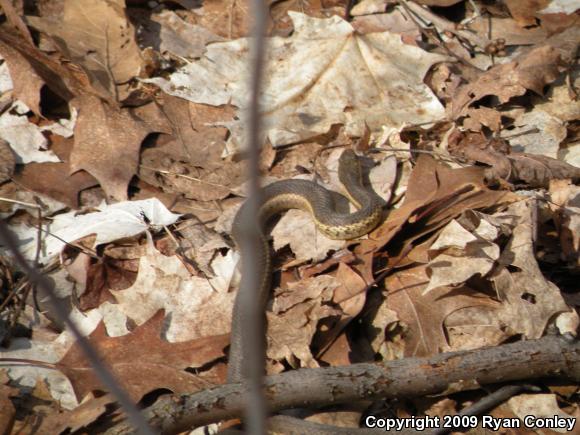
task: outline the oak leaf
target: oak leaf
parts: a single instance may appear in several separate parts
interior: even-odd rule
[[[159,310],[153,317],[127,335],[119,337],[109,337],[106,333],[105,325],[101,322],[88,339],[90,344],[99,352],[101,360],[113,373],[122,387],[127,391],[133,400],[138,401],[147,393],[158,388],[166,388],[176,393],[195,391],[207,387],[207,381],[184,370],[189,367],[200,367],[223,356],[223,350],[230,340],[227,335],[214,336],[178,343],[170,343],[162,339],[160,335],[163,328],[164,318],[164,310]],[[103,389],[79,345],[75,344],[55,366],[68,377],[79,400],[92,391]]]
[[[129,183],[137,171],[141,143],[148,134],[152,132],[151,127],[127,110],[108,105],[95,96],[83,96],[78,98],[73,102],[77,107],[79,112],[78,119],[74,129],[75,143],[70,160],[71,173],[84,169],[98,180],[108,197],[118,201],[127,200],[127,191]]]

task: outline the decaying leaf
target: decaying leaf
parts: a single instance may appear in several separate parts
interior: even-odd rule
[[[406,256],[415,244],[415,240],[419,240],[428,234],[442,227],[454,217],[459,215],[466,210],[490,207],[494,207],[514,201],[517,197],[511,196],[506,192],[489,190],[484,184],[484,172],[481,168],[471,167],[456,169],[452,169],[428,156],[422,155],[418,160],[409,180],[404,203],[396,210],[390,212],[383,224],[370,234],[369,239],[362,242],[356,251],[362,253],[376,250],[388,243],[400,232],[404,229],[410,232],[404,240],[405,246],[401,247],[402,257]]]
[[[3,411],[0,415],[0,432],[8,434],[11,433],[15,418],[16,410],[10,398],[16,396],[18,393],[18,389],[7,385],[9,380],[8,376],[3,369],[0,373],[0,406]]]
[[[484,276],[492,270],[495,262],[499,257],[500,252],[499,248],[494,242],[499,232],[491,225],[482,219],[480,225],[490,228],[492,233],[487,237],[482,237],[481,232],[476,229],[473,233],[464,228],[459,222],[453,220],[443,228],[438,237],[429,249],[432,258],[429,263],[430,281],[425,290],[425,294],[435,288],[442,286],[451,286],[465,283],[468,279],[477,274]]]
[[[99,181],[107,196],[118,201],[126,200],[128,184],[137,171],[140,147],[143,140],[152,131],[148,125],[136,117],[129,111],[112,106],[105,103],[96,97],[86,96],[74,100],[79,113],[75,129],[75,143],[70,160],[71,173],[84,169]]]
[[[561,142],[566,138],[567,134],[565,123],[561,120],[541,110],[533,110],[520,115],[514,122],[514,128],[503,132],[511,146],[513,151],[539,155],[554,158],[558,156]]]
[[[439,287],[424,295],[425,289],[429,282],[425,266],[419,266],[411,269],[400,271],[388,278],[385,283],[387,291],[388,308],[395,312],[398,319],[405,329],[404,354],[408,356],[427,356],[452,349],[444,329],[444,322],[454,313],[467,308],[473,309],[470,316],[466,321],[466,325],[483,324],[483,330],[474,335],[485,334],[488,338],[493,337],[495,342],[490,341],[486,344],[498,344],[506,338],[499,323],[479,322],[478,317],[487,318],[489,311],[493,312],[500,308],[500,304],[489,297],[478,292],[468,286],[463,286],[454,289]]]
[[[0,39],[0,53],[7,65],[10,76],[19,77],[26,77],[26,80],[11,80],[11,83],[15,97],[21,101],[37,115],[40,115],[40,93],[41,89],[44,85],[44,81],[37,73],[28,61],[24,55],[10,45]]]
[[[524,153],[514,153],[508,156],[498,155],[493,156],[498,162],[484,172],[487,180],[493,180],[503,179],[511,183],[525,184],[531,187],[548,187],[551,180],[556,179],[570,179],[574,182],[580,181],[580,168],[571,165],[560,160],[541,155],[536,155]]]
[[[81,404],[73,410],[57,412],[52,413],[43,418],[38,429],[38,433],[61,433],[69,430],[73,432],[86,427],[95,422],[101,416],[107,412],[107,406],[115,403],[115,399],[109,394],[99,397],[91,399]]]
[[[243,178],[243,163],[223,160],[221,156],[226,143],[227,130],[212,125],[232,118],[231,110],[193,103],[167,95],[163,102],[163,114],[171,121],[172,137],[155,147],[144,149],[141,155],[141,165],[139,173],[141,179],[168,192],[184,193],[187,198],[203,201],[211,201],[222,199],[231,194],[233,187],[239,186]]]
[[[332,124],[343,123],[349,135],[361,136],[366,125],[374,132],[378,132],[383,125],[398,126],[411,120],[418,124],[437,120],[443,116],[442,106],[423,82],[423,77],[433,64],[444,61],[445,57],[428,53],[402,43],[399,36],[386,32],[358,36],[348,23],[337,17],[322,20],[289,11],[294,23],[295,31],[291,38],[271,38],[269,42],[270,57],[277,61],[269,63],[265,78],[263,100],[264,122],[270,142],[275,146],[301,141],[327,132]],[[150,79],[168,93],[199,103],[216,105],[233,104],[241,109],[239,120],[224,124],[231,132],[229,152],[237,151],[244,141],[246,124],[245,113],[248,91],[246,87],[248,40],[241,40],[212,44],[201,61],[190,63],[172,75],[170,80]],[[215,70],[217,65],[229,65],[226,69]]]
[[[228,0],[216,0],[211,2],[205,2],[198,8],[191,7],[196,13],[196,22],[211,32],[229,40],[247,36],[250,28],[251,14],[249,5],[246,0],[231,2]]]
[[[82,66],[90,78],[93,85],[103,94],[108,95],[116,99],[123,99],[124,95],[119,95],[117,86],[126,83],[138,75],[142,64],[140,51],[135,40],[135,30],[126,17],[124,9],[125,0],[64,0],[64,13],[61,20],[28,16],[27,21],[38,29],[52,36],[64,54],[74,62]]]
[[[141,40],[144,45],[155,46],[160,42],[158,49],[162,54],[169,52],[175,55],[192,59],[201,57],[205,51],[208,44],[223,41],[223,38],[201,26],[188,23],[182,19],[174,12],[169,9],[152,17],[152,23],[148,22],[151,28],[149,32],[144,31],[140,32]]]
[[[157,225],[171,225],[181,216],[170,212],[156,199],[140,201],[134,201],[114,204],[109,206],[102,204],[98,207],[99,212],[78,215],[74,212],[63,213],[55,217],[52,223],[46,227],[51,232],[42,236],[42,250],[40,254],[40,261],[45,261],[60,253],[65,245],[65,241],[71,243],[90,234],[96,234],[95,246],[126,237],[130,237],[148,230],[148,224]],[[11,228],[21,241],[19,247],[26,258],[35,259],[37,236],[37,227],[20,226]],[[144,221],[145,216],[149,222]]]
[[[201,376],[193,375],[182,369],[189,367],[199,367],[223,356],[223,350],[228,343],[228,336],[214,336],[177,343],[170,343],[160,338],[164,319],[164,311],[160,310],[150,319],[127,335],[114,338],[107,336],[103,322],[89,337],[89,341],[99,352],[102,360],[114,374],[121,385],[136,402],[145,394],[157,388],[166,388],[176,392],[194,391],[206,387],[208,381]],[[90,392],[103,389],[91,368],[79,346],[75,344],[56,365],[70,380],[79,400]]]
[[[20,103],[15,103],[11,108],[3,113],[0,117],[0,139],[6,141],[15,152],[18,163],[41,162],[60,162],[59,158],[51,151],[47,149],[48,143],[41,130],[36,124],[31,123],[26,115],[29,110]]]
[[[520,201],[512,205],[503,213],[499,215],[511,220],[516,216],[511,239],[503,251],[499,262],[503,267],[499,269],[491,280],[499,297],[503,302],[499,317],[516,333],[523,334],[528,338],[532,339],[541,337],[548,323],[559,314],[570,311],[562,296],[558,287],[544,277],[539,267],[534,254],[534,228],[536,224],[533,219],[535,202]],[[508,271],[509,266],[518,268],[514,271]]]
[[[546,421],[541,419],[552,419],[559,417],[562,421],[566,423],[566,427],[560,428],[552,428],[553,432],[566,433],[570,433],[577,424],[578,412],[574,415],[570,415],[563,411],[558,405],[556,394],[522,394],[517,396],[510,398],[507,403],[510,408],[519,419],[524,419],[528,416],[533,416],[532,428],[540,431],[545,434],[546,430],[533,424],[535,420]]]
[[[0,184],[10,179],[14,172],[16,161],[14,154],[11,148],[8,143],[4,140],[0,139]]]
[[[505,3],[509,10],[512,16],[521,27],[536,25],[536,17],[539,11],[549,5],[550,0],[505,0]]]
[[[571,28],[547,40],[544,44],[525,52],[517,57],[511,62],[498,65],[483,73],[474,81],[461,87],[458,91],[449,107],[449,111],[454,119],[463,114],[473,105],[487,96],[497,96],[500,103],[505,103],[513,97],[522,95],[529,89],[539,95],[543,95],[545,86],[558,78],[560,72],[564,71],[577,50],[578,42],[578,29]]]
[[[98,185],[98,181],[91,175],[84,171],[79,171],[69,176],[69,165],[66,163],[30,163],[20,172],[16,178],[22,186],[55,199],[74,209],[78,208],[79,202],[79,193],[83,190]]]
[[[331,300],[334,290],[340,285],[334,277],[323,275],[287,285],[289,288],[278,293],[273,309],[273,313],[267,313],[268,325],[268,345],[267,356],[274,360],[285,360],[294,367],[317,367],[318,365],[310,350],[310,344],[317,329],[318,321],[322,318],[340,314],[341,311],[323,303]],[[288,328],[289,323],[294,327]]]
[[[54,59],[44,53],[36,47],[8,32],[0,32],[0,52],[6,60],[14,76],[24,78],[15,85],[15,91],[22,99],[36,114],[40,115],[39,101],[40,97],[39,92],[44,82],[54,93],[65,101],[69,101],[76,95],[88,94],[99,95],[98,91],[90,85],[85,73],[69,63],[64,63]],[[106,94],[100,97],[107,98]]]
[[[230,330],[234,293],[227,292],[235,270],[236,261],[231,252],[225,257],[218,256],[211,265],[217,276],[211,279],[193,276],[177,256],[165,257],[152,247],[148,246],[147,254],[140,258],[139,271],[133,286],[123,290],[112,291],[118,303],[115,307],[138,325],[142,324],[161,308],[171,315],[171,321],[167,326],[166,337],[171,342],[195,339],[206,336],[224,334]]]
[[[578,264],[580,261],[580,187],[571,184],[569,180],[552,180],[550,183],[550,188],[551,202],[548,204],[554,215],[554,220],[559,231],[559,236],[562,248],[562,253],[568,261]]]

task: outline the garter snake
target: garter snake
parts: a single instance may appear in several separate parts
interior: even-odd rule
[[[271,269],[270,252],[267,238],[263,231],[266,221],[279,212],[294,208],[309,211],[319,230],[329,238],[344,240],[360,237],[375,228],[381,219],[382,212],[380,202],[375,193],[366,189],[362,184],[362,177],[360,164],[353,150],[345,150],[340,157],[338,173],[340,181],[345,188],[349,199],[358,209],[355,213],[338,213],[335,209],[331,192],[313,181],[301,180],[285,180],[276,182],[265,187],[262,194],[263,201],[259,209],[260,240],[258,244],[248,242],[244,237],[242,223],[249,219],[251,211],[247,201],[240,209],[233,222],[232,235],[240,250],[242,261],[255,261],[259,272],[258,300],[264,312],[271,284]],[[242,381],[243,350],[248,339],[244,333],[244,325],[247,321],[243,316],[240,307],[240,294],[256,291],[250,287],[248,277],[242,276],[240,288],[234,304],[228,373],[228,382],[238,382]]]

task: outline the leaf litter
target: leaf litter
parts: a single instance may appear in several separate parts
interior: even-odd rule
[[[271,4],[269,63],[262,96],[267,143],[261,155],[264,180],[304,178],[341,190],[336,181],[336,162],[344,146],[373,151],[364,162],[365,179],[386,203],[383,223],[361,241],[327,241],[303,212],[293,210],[278,219],[272,229],[276,286],[268,312],[267,365],[270,374],[294,368],[420,356],[540,337],[550,330],[575,333],[578,327],[579,209],[578,48],[577,8],[564,2],[506,2],[503,9],[483,1],[429,1],[432,9],[410,2],[359,1],[347,22],[344,5]],[[136,2],[48,0],[30,16],[17,6],[5,8],[6,21],[0,27],[0,113],[2,214],[19,238],[21,251],[53,279],[62,302],[135,401],[159,391],[192,392],[225,382],[225,361],[234,295],[239,284],[238,255],[229,237],[231,223],[245,193],[244,146],[247,101],[248,5],[244,2],[175,3],[152,6]],[[39,427],[53,434],[108,426],[117,416],[70,333],[48,309],[39,313],[24,295],[27,283],[16,272],[17,282],[1,275],[0,358],[20,358],[33,362],[0,370],[1,431],[11,433],[25,428],[32,413],[43,415]],[[521,395],[490,412],[495,416],[577,415],[578,405],[571,394],[561,401],[564,386],[553,384],[541,395]],[[467,394],[442,404],[435,398],[408,399],[418,408],[436,416],[458,411],[472,399]],[[360,409],[349,418],[328,412],[320,418],[357,424]],[[2,263],[9,263],[10,253],[2,251]]]

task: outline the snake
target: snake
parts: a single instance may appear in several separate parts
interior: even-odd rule
[[[248,337],[244,325],[253,320],[244,318],[244,311],[241,307],[242,296],[255,291],[261,312],[265,312],[271,285],[272,266],[268,239],[264,229],[269,219],[277,214],[290,209],[299,209],[309,212],[317,227],[328,238],[338,240],[346,240],[358,238],[373,230],[381,220],[382,214],[381,200],[375,192],[364,187],[360,162],[354,151],[346,149],[339,158],[338,172],[339,180],[346,190],[346,196],[358,210],[351,213],[340,213],[335,208],[335,202],[331,192],[322,186],[312,181],[296,179],[276,181],[262,189],[262,203],[258,207],[259,243],[244,237],[245,222],[252,222],[255,218],[253,208],[247,200],[237,212],[232,225],[232,236],[239,248],[242,265],[246,261],[254,261],[259,275],[258,289],[252,288],[253,281],[243,274],[233,307],[227,382],[241,382],[244,378],[244,349],[253,337]]]

